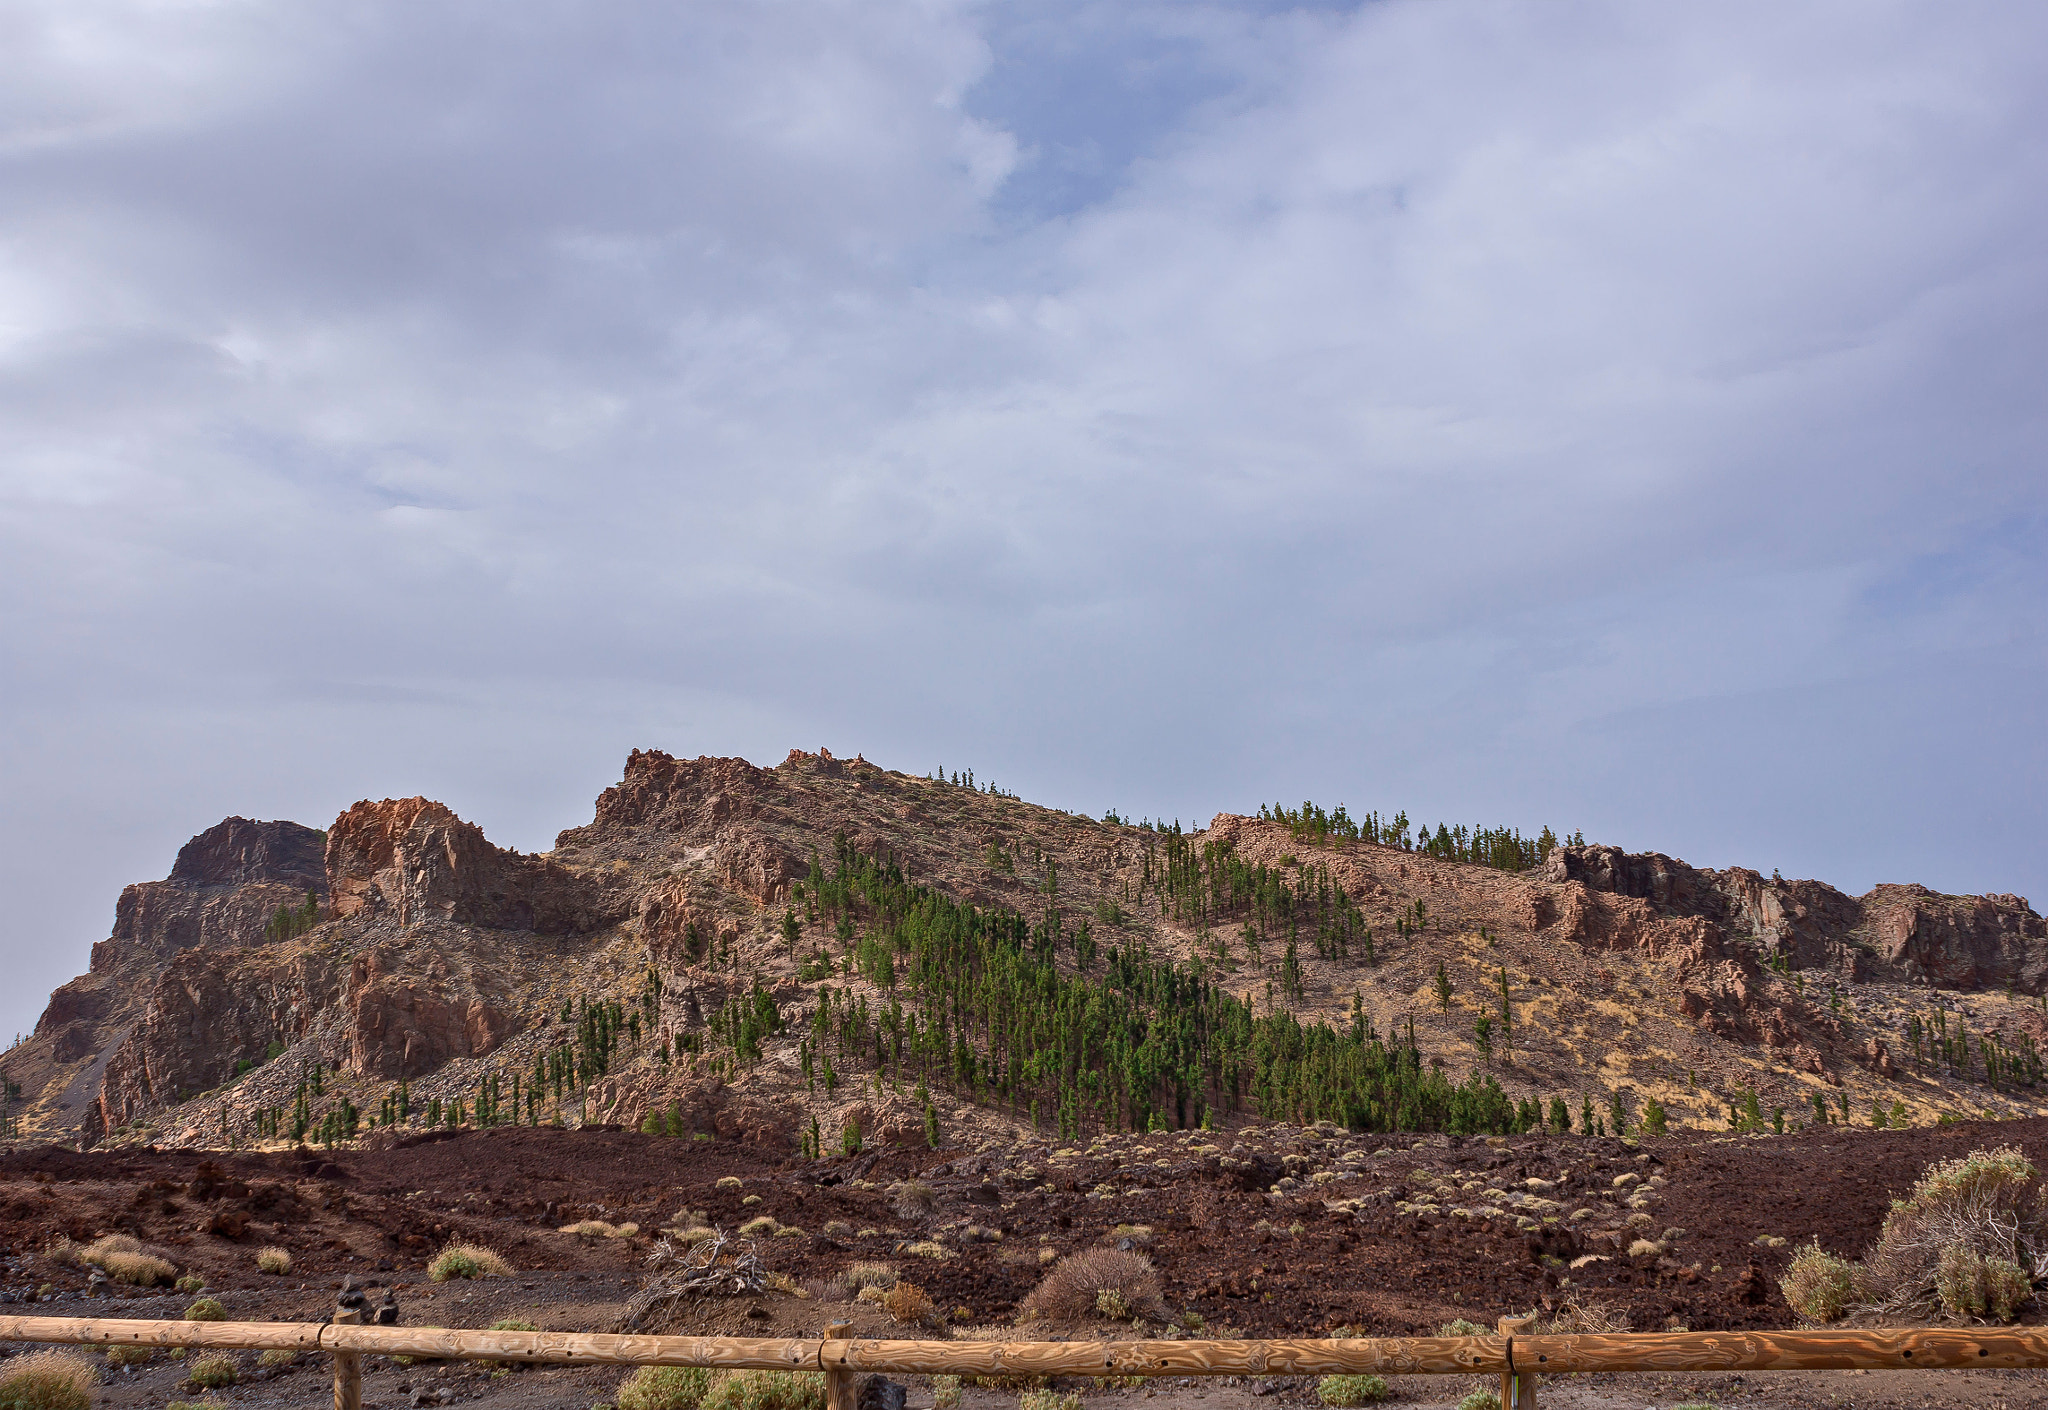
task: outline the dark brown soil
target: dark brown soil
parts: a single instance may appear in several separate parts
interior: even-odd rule
[[[729,1230],[761,1214],[804,1233],[759,1240],[761,1258],[814,1296],[782,1292],[702,1303],[672,1330],[751,1335],[810,1334],[843,1319],[859,1334],[906,1335],[875,1307],[814,1295],[853,1260],[887,1261],[925,1288],[954,1325],[1007,1324],[1041,1275],[1041,1256],[1127,1238],[1153,1258],[1169,1307],[1217,1334],[1428,1333],[1455,1316],[1483,1323],[1574,1297],[1602,1301],[1638,1329],[1793,1326],[1775,1281],[1792,1249],[1810,1237],[1851,1256],[1869,1244],[1887,1206],[1930,1162],[1986,1145],[2017,1144],[2038,1162],[2048,1155],[2048,1121],[1891,1132],[1830,1130],[1748,1139],[1692,1135],[1640,1143],[1563,1137],[1401,1139],[1292,1128],[1111,1138],[1063,1158],[1053,1141],[980,1151],[889,1151],[817,1162],[793,1161],[733,1142],[654,1139],[615,1130],[502,1129],[330,1154],[31,1148],[0,1155],[0,1287],[14,1311],[151,1317],[180,1315],[189,1297],[124,1288],[104,1302],[85,1299],[85,1272],[46,1256],[52,1241],[128,1231],[203,1278],[236,1319],[325,1319],[343,1276],[395,1289],[408,1323],[480,1326],[514,1315],[551,1329],[610,1330],[657,1229],[688,1209]],[[462,1397],[518,1393],[565,1405],[607,1399],[617,1372],[544,1371],[491,1381],[489,1370],[377,1366],[370,1398],[396,1405],[416,1387],[450,1382]],[[519,1270],[510,1278],[430,1285],[426,1260],[454,1240],[490,1245]],[[1671,1384],[1666,1399],[1785,1398],[1789,1379],[1727,1377]],[[1891,1376],[1817,1394],[1814,1403],[1925,1403],[1922,1378]],[[932,1186],[937,1204],[928,1217],[908,1220],[895,1210],[890,1184],[915,1174]],[[2036,1403],[2033,1379],[1980,1378],[1987,1403]],[[641,1225],[633,1238],[585,1240],[556,1230],[583,1218]],[[1263,1387],[1210,1385],[1170,1391],[1215,1406]],[[286,1278],[259,1274],[255,1250],[286,1247],[296,1264]],[[118,1382],[169,1386],[181,1372],[162,1357]],[[296,1398],[315,1393],[308,1371],[287,1371]],[[1578,1403],[1604,1404],[1598,1385],[1583,1382]],[[1645,1236],[1665,1248],[1630,1256],[1629,1243]],[[934,1260],[908,1249],[927,1240],[949,1254]],[[1416,1382],[1415,1397],[1444,1396],[1448,1387]],[[1105,1326],[1065,1329],[1077,1335],[1131,1334]],[[1645,1391],[1603,1383],[1634,1405]]]

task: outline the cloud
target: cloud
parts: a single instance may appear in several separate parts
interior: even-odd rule
[[[2026,823],[2043,762],[2024,722],[2042,694],[2043,22],[2012,8],[1809,7],[1036,5],[362,6],[321,14],[250,3],[17,5],[0,60],[0,614],[9,806],[0,849],[19,915],[0,943],[61,978],[104,924],[118,882],[163,873],[178,841],[230,811],[324,818],[362,794],[435,792],[522,847],[575,820],[632,744],[773,758],[820,742],[920,771],[943,760],[1051,801],[1197,819],[1276,794],[1587,831],[1712,862],[1974,889],[2040,889]]]

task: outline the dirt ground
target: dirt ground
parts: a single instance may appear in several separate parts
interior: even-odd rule
[[[730,1141],[649,1138],[621,1131],[500,1128],[327,1153],[18,1147],[0,1154],[0,1312],[176,1318],[192,1298],[120,1286],[104,1300],[87,1296],[87,1270],[51,1257],[52,1245],[126,1231],[200,1278],[236,1320],[325,1320],[344,1277],[395,1296],[407,1325],[486,1327],[505,1317],[559,1330],[613,1330],[661,1227],[696,1216],[726,1230],[766,1215],[782,1232],[755,1242],[787,1290],[697,1302],[667,1331],[727,1335],[817,1335],[829,1322],[851,1322],[855,1335],[915,1335],[829,1281],[855,1260],[885,1262],[927,1290],[956,1335],[1012,1335],[1018,1308],[1054,1255],[1121,1241],[1147,1253],[1185,1335],[1428,1334],[1453,1317],[1482,1322],[1576,1300],[1598,1302],[1637,1330],[1796,1326],[1775,1282],[1793,1248],[1810,1238],[1851,1256],[1869,1244],[1887,1206],[1930,1162],[1986,1145],[2017,1144],[2038,1162],[2048,1156],[2048,1120],[1892,1132],[1837,1129],[1742,1139],[1693,1135],[1640,1143],[1566,1137],[1404,1139],[1288,1126],[943,1151],[897,1148],[822,1161],[793,1160]],[[2048,1406],[2048,1371],[1575,1378],[1545,1386],[1545,1405]],[[583,1407],[612,1400],[619,1370],[410,1366],[369,1358],[365,1401],[387,1410],[449,1390],[452,1404]],[[1314,1382],[1227,1379],[1114,1389],[1076,1382],[1086,1399],[1166,1399],[1211,1410],[1313,1401]],[[260,1373],[250,1352],[229,1404],[307,1404],[327,1396],[323,1359]],[[146,1365],[110,1373],[102,1404],[152,1407],[197,1395],[181,1386],[183,1366],[160,1353]],[[510,1277],[432,1284],[423,1270],[436,1250],[458,1240],[490,1245],[517,1270]],[[1401,1404],[1449,1405],[1481,1383],[1475,1378],[1396,1378]],[[1107,1323],[1056,1329],[1073,1337],[1175,1334],[1173,1329]],[[893,1187],[913,1175],[931,1186],[931,1209],[900,1208]],[[618,1239],[557,1232],[585,1218],[640,1228]],[[1013,1406],[1015,1390],[968,1388],[966,1410]],[[255,1251],[287,1248],[294,1268],[283,1278],[257,1272]],[[911,1379],[910,1410],[931,1405],[930,1387]]]

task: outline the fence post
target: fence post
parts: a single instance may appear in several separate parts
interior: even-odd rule
[[[1535,1374],[1508,1369],[1501,1372],[1499,1396],[1502,1410],[1533,1410],[1536,1405],[1536,1379]],[[1502,1316],[1496,1319],[1497,1334],[1510,1338],[1533,1322],[1533,1317]],[[1510,1341],[1510,1363],[1512,1368],[1512,1341]]]
[[[856,1401],[852,1373],[842,1367],[828,1366],[825,1371],[826,1381],[826,1410],[855,1410]],[[847,1322],[832,1322],[825,1328],[824,1336],[827,1342],[846,1339],[852,1326]]]
[[[336,1349],[333,1353],[334,1388],[333,1401],[334,1410],[362,1410],[361,1354],[352,1350]],[[337,1311],[333,1318],[334,1325],[360,1325],[363,1317],[358,1309],[349,1308]]]

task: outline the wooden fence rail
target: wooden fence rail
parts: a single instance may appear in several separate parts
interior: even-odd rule
[[[205,1348],[286,1349],[335,1354],[337,1410],[358,1410],[362,1354],[543,1363],[698,1366],[732,1369],[820,1370],[826,1373],[830,1410],[851,1410],[853,1377],[860,1373],[1046,1376],[1129,1376],[1393,1374],[1500,1374],[1504,1410],[1531,1407],[1537,1374],[2048,1367],[2048,1327],[1532,1335],[1521,1332],[1525,1319],[1501,1318],[1499,1334],[1458,1337],[1080,1342],[882,1340],[851,1337],[845,1324],[834,1324],[821,1339],[747,1339],[391,1327],[334,1323],[255,1323],[0,1316],[0,1341]]]

